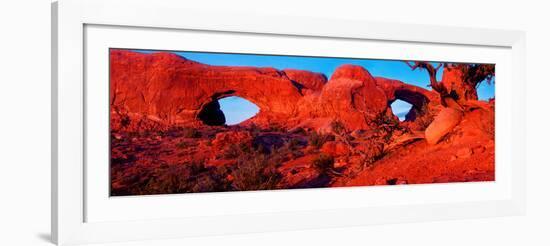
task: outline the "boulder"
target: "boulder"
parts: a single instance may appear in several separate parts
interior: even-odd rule
[[[253,139],[253,145],[255,148],[263,150],[266,153],[270,153],[272,149],[276,149],[282,147],[288,139],[288,137],[278,133],[261,133]]]
[[[227,148],[228,146],[236,144],[239,145],[243,144],[246,145],[251,145],[252,143],[252,138],[251,134],[247,131],[227,131],[225,132],[221,132],[216,134],[214,140],[212,140],[212,145],[213,149],[217,151],[221,151]]]
[[[331,156],[336,157],[347,155],[351,152],[347,145],[342,142],[338,141],[328,141],[323,144],[323,145],[320,150],[321,152]]]
[[[144,131],[140,125],[152,128],[179,126],[223,125],[226,120],[217,100],[231,96],[239,96],[259,106],[259,113],[242,124],[255,124],[263,129],[276,125],[288,129],[298,126],[320,130],[334,121],[340,121],[348,130],[365,129],[372,129],[381,115],[391,114],[388,104],[397,98],[403,98],[414,103],[418,107],[426,102],[438,103],[437,95],[421,88],[397,81],[380,78],[375,79],[364,67],[353,65],[343,65],[337,68],[329,80],[323,74],[301,70],[290,69],[280,70],[267,67],[213,66],[196,62],[168,52],[160,52],[148,54],[124,50],[112,49],[110,53],[110,98],[111,112],[122,112],[133,117],[125,117],[111,122],[111,128],[132,131]],[[129,126],[127,119],[131,119]],[[140,122],[144,124],[133,124]]]
[[[459,124],[462,118],[463,114],[461,111],[451,108],[445,108],[439,112],[430,125],[426,128],[425,133],[425,137],[428,143],[433,145],[438,143],[443,137],[453,130],[455,126]]]

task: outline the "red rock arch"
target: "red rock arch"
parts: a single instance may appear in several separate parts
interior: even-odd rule
[[[379,77],[375,78],[378,87],[383,89],[388,100],[388,105],[390,105],[397,99],[410,103],[412,106],[411,111],[407,114],[406,119],[410,121],[421,115],[422,115],[432,108],[440,104],[440,98],[438,94],[432,91],[416,86],[405,83],[401,81]]]
[[[197,120],[198,120],[207,125],[224,125],[226,120],[224,112],[220,108],[219,100],[227,97],[236,96],[243,98],[242,96],[238,94],[235,90],[231,90],[220,93],[215,93],[211,96],[211,100],[206,102],[202,105],[198,111],[197,116]]]
[[[298,102],[302,99],[304,90],[310,91],[317,90],[326,82],[326,78],[320,74],[297,70],[289,70],[289,77],[285,72],[271,68],[212,66],[192,61],[171,53],[162,53],[145,54],[123,50],[112,50],[110,54],[110,91],[111,108],[146,115],[161,122],[185,124],[201,124],[198,115],[204,107],[221,98],[232,95],[238,96],[250,101],[258,106],[263,117],[289,118],[296,113]]]
[[[301,126],[319,130],[337,119],[350,129],[366,129],[372,127],[378,117],[388,113],[390,103],[397,99],[409,102],[418,108],[427,103],[429,109],[440,104],[439,95],[434,92],[395,80],[374,77],[362,67],[353,65],[344,65],[337,68],[328,82],[323,74],[299,70],[277,70],[273,68],[242,67],[234,66],[212,66],[192,61],[171,53],[158,53],[146,54],[124,50],[110,50],[110,97],[112,129],[125,122],[123,118],[128,115],[136,119],[147,119],[153,122],[152,126],[161,125],[203,125],[206,117],[201,114],[207,107],[215,126],[225,120],[215,115],[219,107],[217,100],[229,96],[239,96],[259,106],[259,113],[254,117],[252,122],[258,125],[269,126],[275,124],[289,128]],[[142,128],[138,120],[137,131]]]

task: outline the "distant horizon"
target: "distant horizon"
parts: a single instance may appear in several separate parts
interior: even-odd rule
[[[399,80],[403,82],[431,90],[428,72],[420,69],[412,70],[405,62],[405,60],[393,60],[349,58],[319,57],[294,56],[280,55],[248,54],[222,53],[207,52],[185,51],[144,50],[131,50],[136,52],[143,53],[170,52],[184,58],[209,65],[220,66],[240,66],[263,67],[271,67],[279,70],[292,69],[305,70],[324,74],[329,79],[337,68],[342,65],[347,64],[359,65],[369,71],[372,76]],[[234,96],[229,99],[223,100],[219,100],[221,109],[226,117],[226,121],[228,125],[237,124],[255,115],[258,111],[258,107],[247,100],[239,97]],[[479,100],[488,100],[495,97],[495,88],[494,82],[490,84],[484,82],[479,85],[477,89]],[[402,121],[412,106],[408,103],[397,99],[391,106],[393,113],[401,119]],[[441,80],[442,75],[441,68],[437,73],[437,79]]]

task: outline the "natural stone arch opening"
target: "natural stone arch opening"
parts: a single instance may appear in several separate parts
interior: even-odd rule
[[[394,94],[395,98],[394,100],[390,102],[390,106],[392,106],[392,110],[397,117],[402,121],[414,121],[418,117],[424,114],[426,110],[429,100],[426,96],[419,92],[410,90],[400,89],[401,90],[396,90]],[[395,103],[395,107],[401,107],[397,110],[393,109]]]
[[[212,96],[210,101],[204,104],[198,114],[197,117],[202,123],[213,126],[230,125],[236,125],[253,117],[259,112],[259,106],[247,99],[238,95],[232,90],[221,93],[217,93]]]
[[[413,105],[407,102],[402,100],[396,99],[390,104],[393,114],[399,118],[399,121],[405,121],[407,118],[407,116],[410,112],[413,107]]]
[[[229,96],[218,100],[221,110],[225,116],[227,126],[228,125],[236,125],[241,123],[255,116],[259,111],[259,107],[252,102],[244,98],[237,96]]]

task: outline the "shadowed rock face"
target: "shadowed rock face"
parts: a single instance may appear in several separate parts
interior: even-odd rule
[[[220,110],[220,105],[217,99],[205,105],[202,109],[198,114],[198,119],[204,123],[204,124],[214,126],[220,125],[224,125],[226,121],[224,113]]]
[[[346,65],[339,67],[328,81],[323,74],[291,69],[282,71],[271,68],[212,66],[192,61],[170,53],[160,53],[146,54],[121,50],[112,50],[110,54],[110,92],[111,114],[119,116],[121,112],[134,117],[146,118],[155,122],[154,126],[171,125],[195,126],[202,125],[222,125],[226,122],[217,100],[230,96],[239,96],[256,104],[260,109],[258,114],[242,124],[253,123],[260,126],[267,126],[275,124],[288,128],[299,126],[314,128],[320,128],[335,120],[342,122],[345,127],[352,129],[368,129],[377,117],[391,113],[389,106],[394,100],[399,99],[409,102],[420,112],[424,105],[433,106],[439,104],[438,95],[430,91],[398,81],[381,78],[373,78],[369,72],[360,66]],[[111,127],[117,129],[124,126],[116,124],[124,120],[114,120]]]

